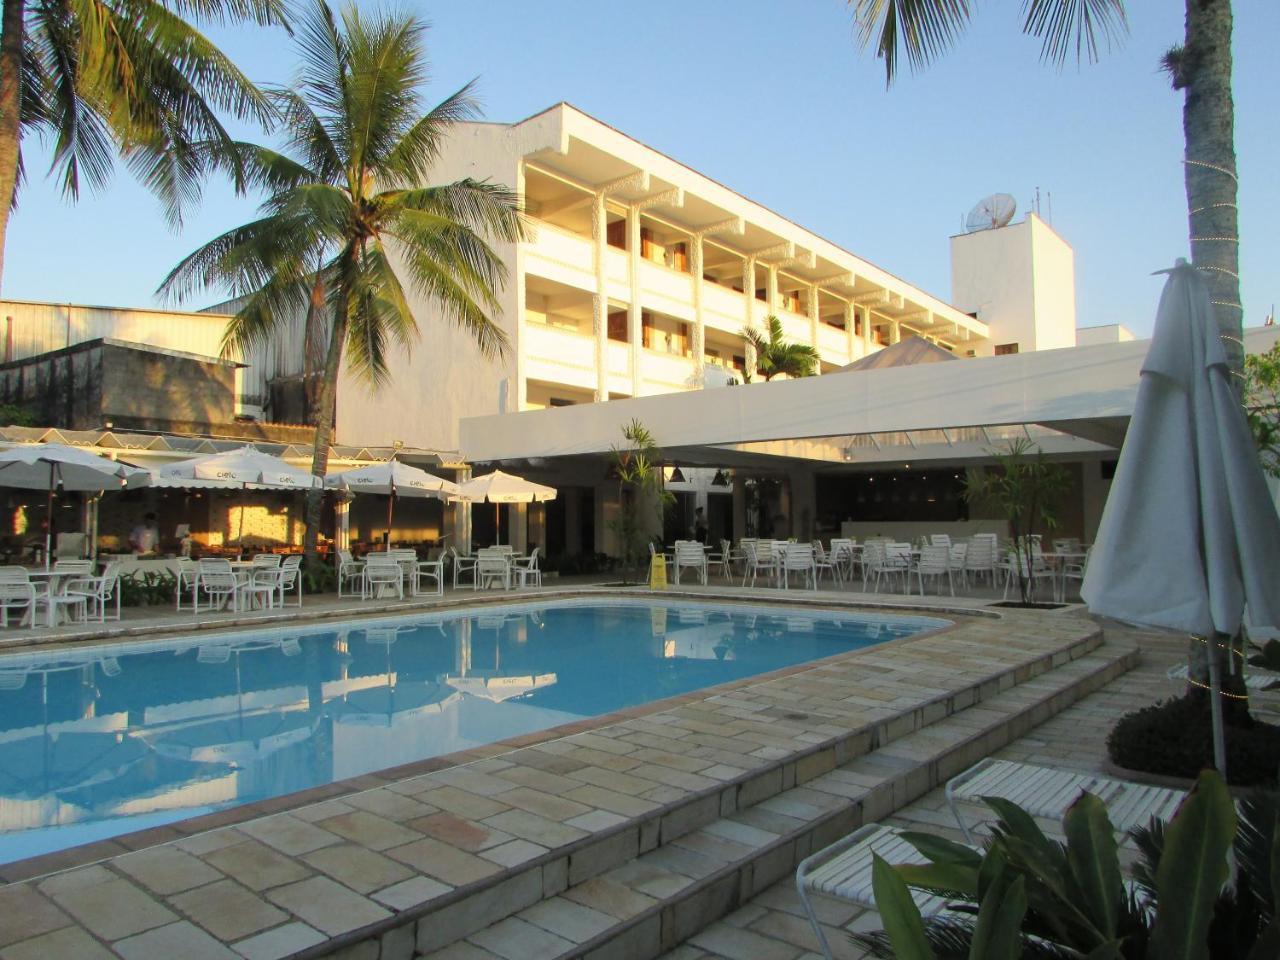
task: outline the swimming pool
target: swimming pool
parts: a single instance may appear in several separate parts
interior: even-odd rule
[[[946,626],[936,619],[636,599],[558,601],[255,632],[0,657],[0,862],[7,862],[477,746]]]

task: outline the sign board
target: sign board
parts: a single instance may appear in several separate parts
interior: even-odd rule
[[[649,583],[650,589],[665,589],[667,586],[667,574],[665,558],[662,554],[655,554],[651,559],[651,563]]]

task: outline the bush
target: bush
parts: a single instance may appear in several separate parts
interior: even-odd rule
[[[1108,736],[1107,746],[1110,759],[1121,767],[1156,774],[1193,779],[1204,769],[1213,766],[1212,730],[1208,696],[1194,693],[1183,697],[1170,699],[1123,716]],[[1246,786],[1275,783],[1280,762],[1280,727],[1260,722],[1237,710],[1235,717],[1229,717],[1224,730],[1227,755],[1228,778],[1233,785]]]
[[[130,607],[135,606],[166,605],[174,602],[177,579],[175,575],[169,572],[155,570],[123,574],[119,579],[118,586],[122,606]]]
[[[313,564],[304,563],[301,571],[303,594],[311,594],[332,592],[336,590],[337,576],[334,566],[321,560]]]

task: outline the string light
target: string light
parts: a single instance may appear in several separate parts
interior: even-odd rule
[[[1245,656],[1244,652],[1229,644],[1216,641],[1212,644],[1220,649],[1224,649],[1244,660]],[[1195,679],[1188,674],[1185,681],[1190,685],[1200,689],[1212,692],[1212,686]],[[1231,693],[1225,690],[1219,689],[1219,695],[1229,700],[1248,701],[1250,696]],[[1198,641],[1209,647],[1210,643],[1208,638],[1192,634],[1191,639]]]
[[[1227,168],[1211,163],[1203,161],[1190,159],[1184,159],[1182,162],[1187,165],[1198,166],[1213,170],[1228,176],[1232,179],[1238,182],[1238,178],[1235,172]]]

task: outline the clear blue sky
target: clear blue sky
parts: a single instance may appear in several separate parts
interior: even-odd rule
[[[407,0],[433,24],[428,39],[436,76],[427,94],[433,103],[476,75],[489,120],[516,121],[563,99],[944,299],[949,295],[948,240],[973,202],[994,191],[1012,192],[1024,210],[1038,185],[1054,226],[1076,249],[1079,324],[1123,323],[1149,333],[1161,281],[1149,275],[1187,253],[1185,203],[1182,182],[1181,100],[1157,68],[1158,56],[1182,35],[1182,3],[1131,0],[1131,37],[1099,64],[1056,71],[1039,63],[1039,44],[1016,31],[1018,2],[982,3],[973,28],[954,52],[921,76],[905,75],[886,92],[881,64],[856,49],[846,5],[838,0],[800,3],[654,0],[644,5],[556,0],[550,3]],[[31,177],[9,231],[3,290],[6,297],[119,305],[151,305],[158,282],[178,259],[204,240],[252,216],[254,203],[216,185],[179,235],[168,230],[157,205],[122,168],[107,191],[69,207],[42,174],[48,160],[33,142],[26,157]],[[1236,4],[1235,85],[1244,293],[1248,324],[1260,324],[1280,293],[1280,89],[1273,61],[1280,24],[1280,2],[1244,0]],[[291,43],[278,31],[242,30],[216,33],[224,48],[255,81],[287,80],[296,62]]]

